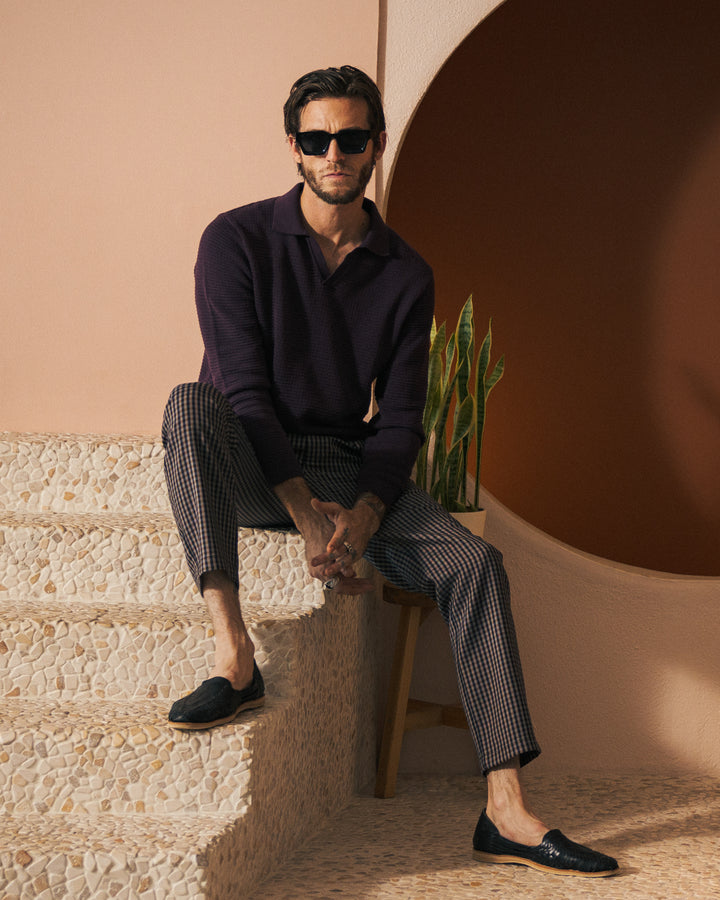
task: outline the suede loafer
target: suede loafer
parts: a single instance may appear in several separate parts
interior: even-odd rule
[[[169,723],[172,727],[183,730],[201,730],[231,722],[241,711],[257,708],[263,705],[265,691],[263,678],[256,663],[254,663],[252,680],[249,686],[241,690],[235,690],[228,679],[218,676],[206,680],[190,694],[174,702],[168,716]]]
[[[516,843],[502,837],[484,809],[477,824],[473,840],[475,858],[485,863],[525,865],[550,874],[587,877],[604,877],[617,874],[619,865],[615,859],[568,840],[559,830],[548,831],[539,845],[533,847]]]

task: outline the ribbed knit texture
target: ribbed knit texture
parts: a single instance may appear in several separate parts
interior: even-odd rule
[[[424,260],[384,223],[372,201],[364,200],[372,224],[364,242],[330,275],[317,242],[306,232],[299,205],[302,184],[287,194],[224,213],[208,226],[201,240],[196,268],[196,302],[205,351],[199,380],[213,385],[227,398],[243,425],[271,486],[301,474],[287,434],[332,435],[347,439],[367,438],[357,491],[373,491],[389,506],[405,486],[422,440],[422,414],[425,400],[429,334],[434,302],[432,272]],[[374,380],[378,413],[369,424],[365,422]]]

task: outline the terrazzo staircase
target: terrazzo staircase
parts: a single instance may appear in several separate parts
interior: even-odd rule
[[[239,533],[243,606],[267,685],[267,705],[221,728],[205,732],[177,732],[166,725],[168,701],[193,689],[206,674],[213,647],[203,602],[185,571],[179,539],[166,501],[160,443],[149,438],[4,434],[0,434],[0,771],[2,821],[0,825],[0,898],[204,898],[222,900],[242,897],[329,814],[347,803],[356,790],[372,778],[375,744],[373,698],[374,646],[370,598],[327,597],[305,571],[303,545],[297,534],[243,529]]]

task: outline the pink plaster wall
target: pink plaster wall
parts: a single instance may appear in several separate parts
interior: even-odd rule
[[[284,140],[281,109],[293,79],[312,68],[349,62],[376,74],[378,9],[376,0],[251,3],[234,0],[124,0],[78,0],[72,3],[4,0],[0,14],[0,77],[2,85],[3,139],[0,145],[2,324],[0,430],[158,433],[166,396],[175,383],[196,378],[202,353],[193,304],[193,265],[201,230],[220,211],[287,190],[297,179]]]

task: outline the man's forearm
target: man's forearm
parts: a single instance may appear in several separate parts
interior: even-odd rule
[[[309,523],[317,523],[320,515],[312,508],[311,501],[313,496],[304,478],[300,477],[294,477],[276,485],[273,489],[276,494],[288,511],[299,531],[304,533]]]

